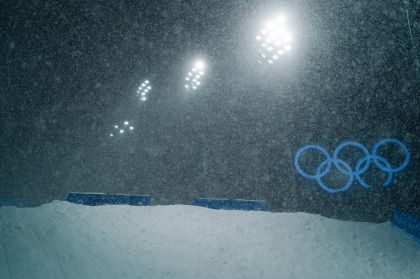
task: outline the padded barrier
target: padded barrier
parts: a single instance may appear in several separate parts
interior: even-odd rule
[[[213,209],[239,210],[244,210],[251,211],[249,210],[260,211],[268,211],[268,205],[266,201],[262,200],[253,200],[231,199],[200,198],[193,200],[193,205],[198,206],[205,207]]]
[[[416,217],[412,215],[398,211],[399,210],[394,210],[392,214],[392,223],[397,226],[409,233],[420,239],[420,217]]]
[[[145,206],[150,205],[151,201],[151,197],[147,195],[131,195],[117,194],[95,193],[71,192],[68,195],[67,200],[73,203],[93,206],[102,205],[109,205],[107,204],[116,205],[124,205],[141,206]]]

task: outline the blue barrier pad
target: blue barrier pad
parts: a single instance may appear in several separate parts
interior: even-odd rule
[[[397,226],[409,233],[420,239],[420,217],[416,217],[412,215],[395,210],[394,209],[392,216],[392,223]]]
[[[218,199],[212,198],[208,199],[204,198],[198,198],[193,201],[193,205],[205,207],[213,209],[241,210],[245,210],[250,211],[250,210],[261,211],[268,211],[268,205],[266,201],[262,200],[247,200],[235,199],[237,200],[229,199]]]
[[[151,197],[146,195],[131,195],[115,194],[95,193],[71,192],[69,192],[67,199],[70,202],[78,204],[89,205],[93,206],[110,204],[115,205],[122,205],[143,206],[150,205],[151,201]]]

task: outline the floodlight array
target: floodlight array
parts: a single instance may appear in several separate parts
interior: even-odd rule
[[[292,35],[287,25],[286,17],[280,16],[267,22],[265,26],[256,37],[256,41],[259,52],[259,62],[265,61],[269,64],[274,64],[280,57],[284,55],[292,49]]]
[[[150,92],[152,88],[150,84],[149,80],[145,80],[139,87],[137,90],[137,94],[140,99],[140,101],[145,102],[147,99],[148,95]]]
[[[187,74],[185,78],[185,84],[184,86],[186,90],[197,90],[201,85],[201,80],[205,73],[204,69],[205,67],[204,62],[200,61],[197,61],[192,69]]]
[[[120,125],[116,124],[113,126],[113,132],[109,133],[110,137],[113,137],[118,135],[122,135],[128,132],[132,132],[134,130],[134,126],[130,125],[129,121],[125,120],[127,121],[122,121],[124,122]]]

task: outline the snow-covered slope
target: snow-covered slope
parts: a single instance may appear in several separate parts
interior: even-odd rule
[[[204,208],[183,205],[146,207],[112,206],[89,207],[62,202],[55,202],[36,208],[0,207],[0,278],[33,279],[87,278],[91,279],[120,278],[228,278],[302,278],[333,279],[346,278],[391,278],[420,278],[420,243],[388,223],[380,224],[345,222],[305,213],[278,213],[211,210]]]

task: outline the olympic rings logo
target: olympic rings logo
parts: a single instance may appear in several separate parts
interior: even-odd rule
[[[393,179],[393,174],[406,168],[409,163],[410,158],[410,154],[407,148],[403,143],[396,139],[386,138],[376,143],[373,148],[371,155],[367,148],[361,144],[355,141],[346,141],[339,145],[335,150],[332,156],[322,147],[317,145],[307,145],[299,149],[296,154],[294,160],[295,167],[299,174],[306,178],[317,181],[318,185],[324,190],[330,193],[343,192],[349,189],[353,182],[354,178],[358,181],[361,186],[368,189],[373,187],[369,184],[360,176],[368,170],[372,162],[382,171],[386,173],[387,177],[381,186],[386,186],[390,185]],[[303,152],[308,150],[315,150],[321,152],[326,159],[320,163],[316,170],[315,174],[309,174],[303,171],[299,163],[300,158]],[[379,149],[383,144],[392,143],[400,146],[405,155],[404,161],[397,167],[393,167],[389,161],[378,154]],[[347,184],[339,188],[331,188],[325,184],[322,180],[329,172],[333,165],[341,173],[348,176]],[[366,155],[358,160],[353,171],[350,165],[343,160],[339,158],[340,152],[348,146],[352,146],[358,148]]]

